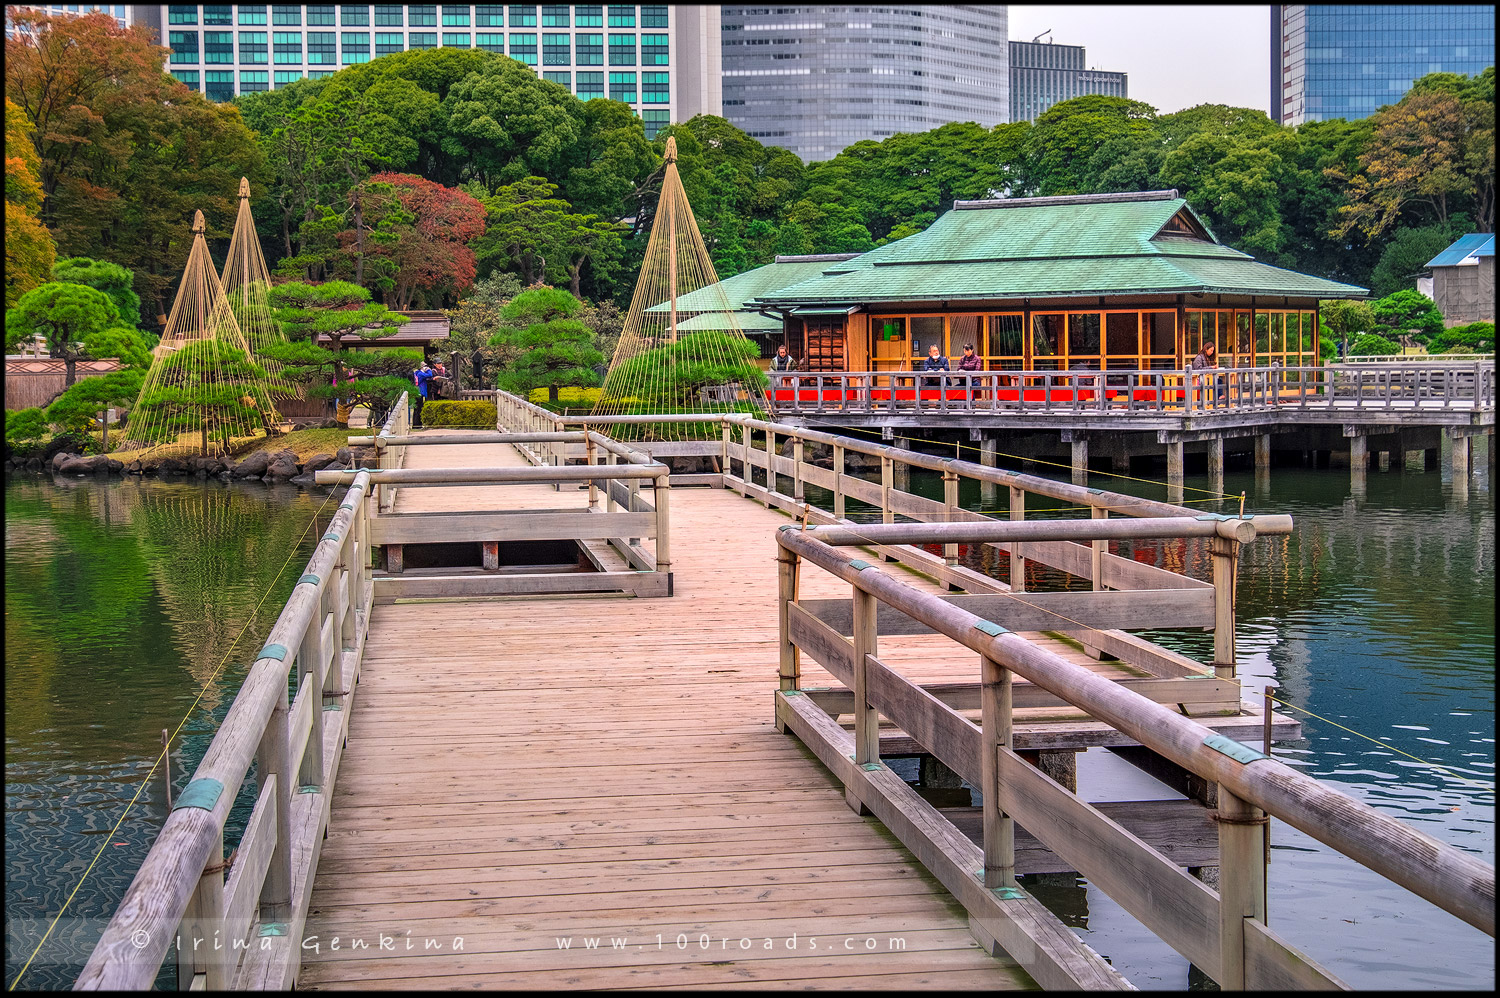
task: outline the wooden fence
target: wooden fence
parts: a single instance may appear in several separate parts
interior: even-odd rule
[[[64,360],[43,357],[7,356],[5,367],[5,408],[12,410],[46,406],[65,389],[66,369]],[[79,360],[74,367],[76,380],[105,375],[121,369],[122,365],[117,359],[102,360]]]
[[[377,490],[399,487],[494,486],[588,484],[586,508],[479,510],[467,504],[462,510],[395,513],[384,507],[371,523],[371,543],[383,549],[388,575],[375,579],[376,602],[412,597],[456,597],[615,590],[641,596],[670,596],[672,591],[669,512],[669,469],[647,455],[592,431],[404,435],[396,433],[350,438],[351,445],[375,445],[379,455],[403,454],[408,447],[508,443],[520,447],[560,448],[572,442],[583,446],[584,466],[397,469],[376,471],[369,476]],[[480,543],[485,573],[499,573],[499,544],[523,541],[577,541],[588,554],[591,541],[614,550],[628,568],[610,571],[596,555],[594,572],[543,572],[400,578],[405,544]],[[346,484],[357,474],[354,470],[317,472],[317,484]],[[642,483],[649,483],[650,497],[642,492]]]
[[[1266,925],[1266,813],[1276,816],[1491,935],[1494,931],[1494,868],[1468,853],[1443,844],[1126,686],[1070,662],[1012,632],[1031,627],[1040,604],[1037,596],[947,598],[922,592],[838,548],[891,540],[988,542],[1023,537],[1070,544],[1124,536],[1203,536],[1236,548],[1260,531],[1287,532],[1286,518],[1174,518],[1117,525],[1092,521],[1056,521],[1033,533],[1031,524],[941,524],[797,529],[793,524],[779,530],[781,688],[776,697],[777,724],[796,733],[844,784],[852,802],[878,817],[967,908],[976,937],[1016,958],[1044,988],[1128,987],[1096,954],[1055,922],[1015,881],[1014,826],[1020,825],[1225,989],[1330,989],[1345,985]],[[1068,703],[1218,787],[1219,887],[1214,890],[1016,754],[1012,747],[1012,710],[1035,704],[1041,695]],[[980,791],[983,799],[982,843],[971,843],[880,761],[879,720],[883,716]],[[981,714],[980,726],[879,659],[879,636],[916,630],[939,633],[979,655],[979,681],[972,690]],[[852,585],[847,628],[828,625],[829,600],[801,602],[797,595],[798,565],[805,560]],[[851,703],[831,706],[800,690],[799,654],[808,653],[849,689]],[[1137,607],[1145,620],[1155,609],[1139,606],[1139,594],[1094,592],[1076,603],[1069,617]],[[853,736],[835,720],[839,712],[854,714]]]
[[[1305,367],[1257,367],[1232,369],[933,372],[852,372],[773,374],[768,398],[775,413],[781,416],[836,413],[957,415],[980,414],[1041,414],[1190,415],[1211,412],[1259,412],[1290,407],[1339,410],[1454,409],[1494,408],[1495,362],[1466,360],[1462,362],[1337,365]]]

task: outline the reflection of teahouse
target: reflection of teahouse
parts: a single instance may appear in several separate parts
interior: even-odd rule
[[[1223,245],[1176,191],[955,202],[928,230],[823,268],[821,274],[746,300],[744,308],[762,310],[783,318],[785,338],[794,353],[801,348],[811,370],[913,370],[937,342],[944,356],[955,357],[964,343],[974,343],[984,370],[1183,369],[1207,338],[1216,341],[1222,366],[1293,365],[1318,363],[1316,318],[1319,300],[1366,297],[1365,289],[1261,264],[1248,255]],[[814,343],[834,339],[843,353],[840,365],[813,367]]]

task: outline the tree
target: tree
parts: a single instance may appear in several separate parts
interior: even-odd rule
[[[5,109],[6,200],[5,223],[5,300],[7,309],[14,306],[21,295],[46,282],[55,258],[55,246],[52,236],[37,218],[44,196],[39,178],[40,161],[32,141],[34,126],[23,110],[7,98]]]
[[[1419,342],[1441,333],[1445,327],[1443,317],[1433,301],[1415,290],[1408,289],[1396,292],[1372,303],[1371,307],[1377,323],[1377,329],[1397,334],[1415,333]]]
[[[465,158],[472,175],[488,186],[509,184],[528,176],[562,176],[569,154],[579,139],[583,122],[582,104],[564,86],[539,78],[535,71],[515,60],[496,56],[482,61],[480,69],[453,84],[443,102],[447,130],[440,144],[447,155]]]
[[[1398,228],[1387,242],[1370,277],[1370,287],[1372,294],[1384,296],[1414,287],[1416,277],[1426,269],[1426,263],[1447,248],[1457,237],[1467,230],[1467,216],[1458,216],[1447,224],[1437,224],[1413,228]]]
[[[390,259],[394,267],[395,278],[389,301],[396,308],[408,308],[416,291],[423,290],[444,297],[461,293],[473,283],[475,276],[475,253],[469,245],[482,235],[485,225],[485,207],[464,191],[442,186],[412,175],[383,173],[372,177],[368,183],[389,185],[399,200],[401,210],[413,220],[397,231],[389,243],[376,247],[375,252]]]
[[[382,350],[334,350],[304,341],[274,343],[266,348],[266,355],[282,363],[282,377],[304,387],[309,398],[339,399],[341,404],[339,419],[346,424],[349,409],[363,405],[370,410],[370,426],[381,424],[402,393],[414,390],[411,372],[423,362],[423,353],[415,348],[394,348]]]
[[[134,406],[140,394],[146,371],[139,367],[128,367],[101,376],[84,378],[67,389],[46,407],[46,420],[66,432],[85,433],[92,425],[92,421],[99,412],[112,408],[127,410]]]
[[[1336,166],[1328,168],[1330,176],[1349,185],[1349,203],[1339,210],[1334,232],[1342,236],[1356,231],[1370,243],[1412,214],[1430,224],[1447,225],[1451,214],[1472,206],[1481,231],[1494,230],[1494,134],[1493,67],[1469,86],[1455,83],[1451,73],[1422,78],[1398,103],[1379,109],[1371,119],[1374,130],[1371,141],[1358,160],[1359,172],[1351,174]]]
[[[1093,189],[1085,169],[1100,146],[1125,136],[1150,133],[1156,116],[1155,108],[1145,103],[1120,97],[1088,95],[1056,103],[1037,118],[1024,140],[1024,183],[1027,188],[1042,196],[1083,193]]]
[[[500,388],[523,396],[536,387],[548,387],[550,401],[557,402],[559,387],[570,386],[590,387],[600,384],[595,367],[603,363],[604,355],[594,347],[595,332],[576,318],[585,307],[574,296],[560,289],[539,286],[522,292],[500,311],[500,318],[508,324],[490,341],[493,345],[509,347],[518,353],[511,367],[501,371],[498,380]]]
[[[699,396],[702,389],[736,384],[744,389],[764,391],[770,382],[756,361],[760,348],[745,337],[718,330],[705,330],[684,334],[674,343],[662,343],[616,364],[608,374],[611,385],[627,386],[632,400],[658,410],[696,410],[702,406]]]
[[[1346,345],[1353,336],[1373,330],[1376,325],[1375,313],[1368,302],[1353,300],[1336,300],[1323,303],[1318,314],[1320,332],[1330,334],[1332,338],[1320,336],[1320,355],[1326,357],[1334,355],[1338,351],[1337,344],[1342,343]]]
[[[52,279],[59,282],[85,285],[105,293],[115,305],[121,323],[133,327],[140,326],[139,297],[133,290],[134,276],[130,270],[117,264],[95,260],[85,257],[71,257],[59,261],[52,267]]]
[[[483,350],[502,324],[499,313],[501,308],[522,291],[522,285],[514,274],[496,272],[489,277],[477,281],[455,308],[444,311],[450,322],[450,332],[447,338],[433,344],[440,352],[457,352],[467,357],[477,350]]]
[[[183,435],[202,432],[204,442],[215,441],[225,453],[230,450],[232,438],[263,427],[269,432],[270,400],[262,387],[267,373],[242,351],[210,337],[187,342],[172,354],[168,366],[159,370],[160,376],[142,391],[129,420],[129,438],[143,444],[173,443]]]
[[[120,315],[112,302],[104,293],[83,285],[52,282],[27,292],[6,314],[6,342],[8,352],[17,344],[37,334],[44,336],[51,356],[65,362],[65,387],[72,386],[76,378],[76,362],[89,357],[88,340],[116,327]]]
[[[487,272],[497,268],[518,270],[523,285],[535,284],[543,278],[549,253],[555,257],[566,236],[571,206],[556,195],[558,186],[538,176],[529,176],[514,183],[496,188],[493,194],[482,199],[487,212],[486,230],[477,248],[480,265]]]
[[[341,280],[318,285],[293,282],[271,288],[269,294],[274,318],[280,322],[288,340],[288,344],[270,344],[264,350],[266,357],[291,365],[318,368],[317,375],[328,375],[330,387],[346,388],[351,377],[344,364],[357,365],[361,361],[344,350],[344,340],[356,337],[367,341],[389,336],[409,320],[406,316],[391,312],[384,305],[370,301],[369,290]],[[331,355],[325,373],[318,354],[299,350],[304,346],[316,347],[319,336],[329,337]],[[335,416],[340,426],[347,426],[350,398],[341,391],[336,395],[342,402]]]
[[[1402,353],[1402,349],[1399,344],[1379,335],[1371,333],[1359,334],[1348,351],[1351,356],[1383,356],[1394,355]]]

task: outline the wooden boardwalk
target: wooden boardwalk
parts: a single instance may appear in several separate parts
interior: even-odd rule
[[[671,496],[676,596],[658,600],[578,596],[400,603],[375,609],[306,931],[323,951],[305,948],[299,986],[307,988],[718,988],[1032,988],[1034,982],[1011,961],[988,956],[969,934],[966,912],[874,818],[855,816],[836,781],[797,740],[773,727],[777,655],[774,531],[787,517],[723,490],[680,489]],[[543,486],[404,488],[399,511],[579,506],[583,498]],[[507,444],[410,448],[407,467],[520,465],[524,460]],[[917,679],[974,680],[978,664],[968,655],[923,660]],[[807,596],[848,596],[824,573],[808,573]],[[810,661],[807,682],[834,684]]]

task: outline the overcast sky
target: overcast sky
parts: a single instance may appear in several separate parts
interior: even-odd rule
[[[1024,42],[1049,29],[1054,43],[1085,46],[1087,67],[1128,73],[1128,97],[1154,105],[1162,114],[1205,103],[1216,103],[1267,110],[1270,102],[1270,10],[1268,6],[1008,6],[1009,37]]]

